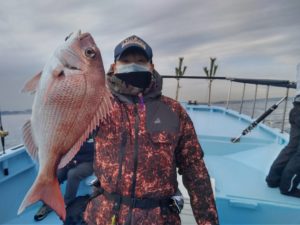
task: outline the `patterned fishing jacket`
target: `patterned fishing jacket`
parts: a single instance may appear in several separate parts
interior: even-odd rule
[[[113,108],[109,117],[100,125],[99,130],[95,138],[96,146],[94,161],[94,171],[106,193],[116,193],[122,196],[140,199],[164,199],[175,194],[178,186],[177,179],[177,172],[182,175],[183,183],[188,191],[195,219],[199,225],[218,224],[218,218],[209,176],[203,160],[203,152],[199,143],[190,117],[178,102],[167,97],[161,95],[162,82],[160,76],[155,73],[151,87],[143,92],[145,96],[141,97],[123,94],[128,91],[135,92],[134,87],[115,80],[114,76],[108,75],[108,83],[114,95]],[[117,224],[148,225],[181,224],[179,214],[170,211],[167,213],[163,212],[161,207],[145,209],[131,207],[127,204],[121,204],[117,212],[114,208],[115,202],[103,194],[91,200],[86,209],[84,216],[87,223],[91,225]]]

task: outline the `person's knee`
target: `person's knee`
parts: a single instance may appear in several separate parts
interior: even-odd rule
[[[68,171],[67,178],[69,180],[78,180],[82,179],[81,172],[75,169],[72,169]]]
[[[267,176],[265,180],[268,186],[272,188],[274,188],[279,187],[280,181],[280,179],[274,179],[273,177],[269,176]]]
[[[88,169],[83,167],[76,167],[72,169],[68,172],[68,179],[81,179],[79,180],[83,179],[93,173],[92,172],[91,170],[91,174]]]

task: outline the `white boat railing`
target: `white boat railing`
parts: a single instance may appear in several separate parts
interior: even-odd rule
[[[245,98],[245,94],[247,85],[255,85],[255,90],[253,94],[253,104],[250,117],[254,118],[256,108],[258,88],[260,86],[266,86],[266,92],[264,98],[265,99],[264,106],[264,111],[266,111],[268,106],[270,91],[270,87],[285,88],[286,90],[284,96],[287,98],[284,102],[283,113],[281,121],[281,126],[280,131],[283,132],[285,131],[285,125],[287,109],[289,99],[290,89],[295,89],[297,83],[286,80],[264,79],[244,79],[240,78],[220,77],[193,76],[182,76],[180,77],[176,76],[162,75],[162,79],[199,79],[212,81],[213,80],[224,80],[224,82],[230,82],[229,88],[227,93],[226,106],[225,106],[227,110],[231,101],[232,90],[232,86],[233,82],[237,83],[241,83],[243,85],[239,108],[239,113],[241,114],[244,106]],[[211,99],[212,85],[209,85],[209,93],[207,101],[207,105],[211,106],[212,102]],[[196,104],[197,102],[188,101],[191,104]]]

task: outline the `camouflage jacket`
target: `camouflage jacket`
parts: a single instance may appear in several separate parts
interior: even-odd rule
[[[179,103],[158,93],[157,95],[145,95],[145,104],[136,102],[136,97],[120,99],[120,95],[115,98],[111,114],[105,121],[101,123],[99,131],[95,137],[96,147],[94,161],[94,171],[104,190],[110,193],[117,193],[123,196],[132,196],[133,189],[136,198],[164,198],[174,195],[178,187],[176,168],[182,176],[183,182],[189,193],[194,216],[198,224],[218,224],[218,218],[208,173],[203,160],[203,152],[197,138],[191,119]],[[162,213],[160,207],[149,209],[131,208],[123,203],[117,217],[117,224],[139,224],[147,225],[154,224],[181,224],[179,215],[171,212],[166,215]],[[90,201],[85,212],[85,219],[88,224],[95,225],[110,224],[114,214],[113,207],[114,202],[103,195],[99,196]],[[124,137],[126,138],[121,170],[122,176],[118,180],[121,142]],[[136,184],[133,188],[133,179],[136,175]],[[134,168],[136,162],[136,174]]]

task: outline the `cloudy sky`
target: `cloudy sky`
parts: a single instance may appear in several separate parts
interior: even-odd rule
[[[184,64],[188,66],[186,75],[204,75],[202,68],[209,64],[209,57],[217,57],[217,64],[219,65],[218,76],[295,80],[296,64],[300,62],[300,0],[294,0],[166,0],[85,0],[66,0],[62,1],[46,0],[1,0],[0,5],[0,109],[5,110],[26,109],[31,107],[33,97],[20,92],[25,81],[42,69],[47,60],[54,50],[70,32],[80,29],[91,33],[101,50],[105,68],[108,69],[110,64],[113,60],[113,50],[116,44],[126,37],[135,34],[147,41],[153,47],[155,67],[162,74],[173,75],[180,56],[184,57]]]

